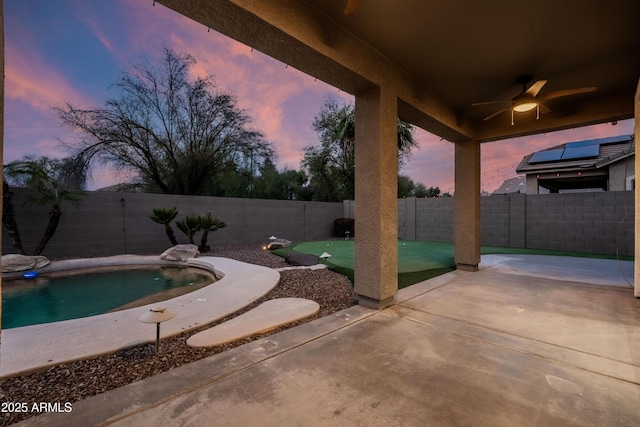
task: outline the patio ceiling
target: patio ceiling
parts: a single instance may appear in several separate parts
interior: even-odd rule
[[[345,0],[158,0],[163,4],[211,28],[238,40],[349,93],[355,93],[370,86],[386,84],[398,92],[400,117],[452,142],[468,140],[487,141],[629,118],[634,114],[633,98],[640,74],[640,32],[637,26],[640,4],[637,0],[565,0],[540,0],[524,3],[512,0],[472,1],[433,0],[362,0],[355,14],[344,16]],[[470,106],[483,101],[511,100],[522,91],[522,85],[516,81],[522,74],[549,81],[539,93],[595,86],[598,91],[549,100],[545,104],[552,110],[537,120],[535,111],[515,114],[515,125],[511,125],[511,114],[507,111],[489,120],[482,119],[507,105]]]

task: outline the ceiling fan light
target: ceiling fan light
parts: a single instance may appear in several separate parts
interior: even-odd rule
[[[527,112],[532,110],[537,107],[538,103],[534,100],[524,100],[523,102],[517,103],[513,106],[513,110],[516,112]]]

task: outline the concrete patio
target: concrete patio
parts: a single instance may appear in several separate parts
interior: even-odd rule
[[[48,414],[27,420],[19,425],[119,425],[152,426],[161,425],[272,426],[280,425],[375,426],[628,426],[640,424],[640,303],[621,272],[631,278],[633,262],[526,256],[484,256],[479,272],[456,271],[399,291],[395,305],[381,311],[355,307],[122,388],[73,404],[72,413]]]

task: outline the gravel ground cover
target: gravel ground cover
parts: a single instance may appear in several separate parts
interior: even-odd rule
[[[350,281],[344,276],[327,269],[317,270],[291,270],[281,272],[280,284],[265,296],[240,312],[219,321],[161,341],[160,356],[155,356],[155,343],[125,349],[113,354],[59,365],[48,369],[16,377],[0,380],[0,402],[26,402],[30,406],[36,402],[75,402],[137,381],[252,341],[268,335],[347,308],[357,303]],[[315,301],[321,306],[318,315],[265,334],[254,336],[234,343],[206,349],[195,349],[186,345],[187,338],[200,331],[223,322],[252,308],[267,300],[285,297],[299,297]],[[202,256],[219,256],[273,268],[288,267],[284,259],[267,251],[261,250],[259,246],[228,246],[215,248]],[[0,417],[0,426],[9,425],[37,414],[14,412],[1,412]]]

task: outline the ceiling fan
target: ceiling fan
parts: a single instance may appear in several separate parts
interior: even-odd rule
[[[472,106],[476,106],[501,103],[509,103],[510,105],[495,112],[484,118],[483,121],[489,120],[505,111],[511,110],[512,120],[511,124],[514,125],[514,112],[521,113],[530,111],[536,108],[536,119],[539,119],[540,112],[547,113],[551,111],[543,102],[551,99],[596,91],[598,87],[589,87],[555,91],[539,95],[539,93],[548,80],[538,80],[527,88],[527,84],[532,80],[532,75],[526,75],[518,78],[517,82],[523,85],[522,92],[511,100],[482,102],[472,104]]]
[[[359,4],[360,4],[361,0],[347,0],[347,1],[343,14],[346,16],[350,16],[354,14],[358,8]]]

